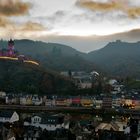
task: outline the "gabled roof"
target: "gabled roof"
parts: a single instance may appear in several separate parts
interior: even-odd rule
[[[96,128],[96,131],[101,130],[111,130],[118,131],[119,130],[119,126],[117,124],[113,123],[103,123],[99,124]]]
[[[18,121],[19,121],[19,116],[15,111],[10,119],[10,123],[11,121],[12,123]]]

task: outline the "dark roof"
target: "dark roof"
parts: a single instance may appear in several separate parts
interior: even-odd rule
[[[41,120],[41,124],[62,124],[64,120],[64,116],[47,116],[46,118],[42,118]]]
[[[3,122],[0,122],[0,128],[4,127],[3,126]]]
[[[41,124],[62,124],[64,120],[64,115],[60,114],[51,115],[49,114],[36,114],[35,116],[35,113],[32,117],[36,116],[41,117]]]
[[[14,112],[10,111],[1,111],[0,113],[0,117],[2,117],[11,118]]]
[[[8,42],[8,44],[13,44],[14,46],[14,40],[10,39]]]
[[[64,120],[64,114],[58,113],[60,114],[54,114],[42,113],[39,113],[35,114],[31,117],[33,117],[37,116],[41,118],[41,124],[62,124]]]

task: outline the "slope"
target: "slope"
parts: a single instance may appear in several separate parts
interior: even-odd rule
[[[51,71],[47,71],[43,68],[40,66],[35,65],[26,63],[23,63],[18,61],[4,60],[0,60],[0,90],[2,91],[18,93],[22,93],[24,92],[30,94],[38,94],[36,93],[43,94],[60,94],[63,92],[65,92],[73,88],[74,86],[74,84],[68,79],[66,79],[55,73]]]
[[[90,70],[96,69],[96,67],[93,63],[88,61],[84,59],[84,55],[85,56],[87,55],[78,51],[77,50],[65,45],[54,43],[47,43],[39,41],[25,40],[25,39],[23,40],[15,40],[15,48],[20,54],[24,54],[29,57],[31,57],[35,59],[40,61],[40,63],[48,69],[52,69],[58,71],[76,70],[80,71],[81,70],[92,71]],[[6,48],[8,42],[0,40],[0,47],[2,48]]]
[[[117,42],[113,42],[109,43],[103,48],[99,50],[95,51],[89,53],[87,59],[94,63],[100,67],[109,74],[111,75],[120,76],[129,76],[138,77],[140,78],[140,42],[132,43],[123,42],[119,40],[115,41]]]

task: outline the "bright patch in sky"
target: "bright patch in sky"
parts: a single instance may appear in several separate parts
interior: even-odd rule
[[[136,28],[140,28],[140,17],[139,19],[140,13],[135,13],[140,10],[140,1],[136,0],[50,0],[24,0],[25,2],[29,2],[33,4],[31,9],[29,11],[29,15],[23,18],[26,22],[27,21],[31,19],[32,21],[40,23],[47,28],[48,32],[51,33],[61,35],[76,35],[80,36],[99,35],[107,35],[131,30]],[[90,2],[91,6],[86,5],[86,3],[82,5],[76,3],[80,2],[79,3],[85,2]],[[108,7],[108,9],[104,10],[103,11],[104,6]],[[113,6],[110,10],[109,5]],[[101,4],[107,4],[105,5],[99,5]],[[130,16],[130,11],[132,12],[131,14]],[[116,4],[111,4],[114,3]],[[136,8],[138,9],[133,9]]]

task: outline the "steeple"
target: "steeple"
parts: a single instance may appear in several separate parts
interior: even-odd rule
[[[8,56],[14,56],[14,42],[11,38],[8,42]]]
[[[14,46],[14,42],[11,38],[8,42],[8,46]]]

